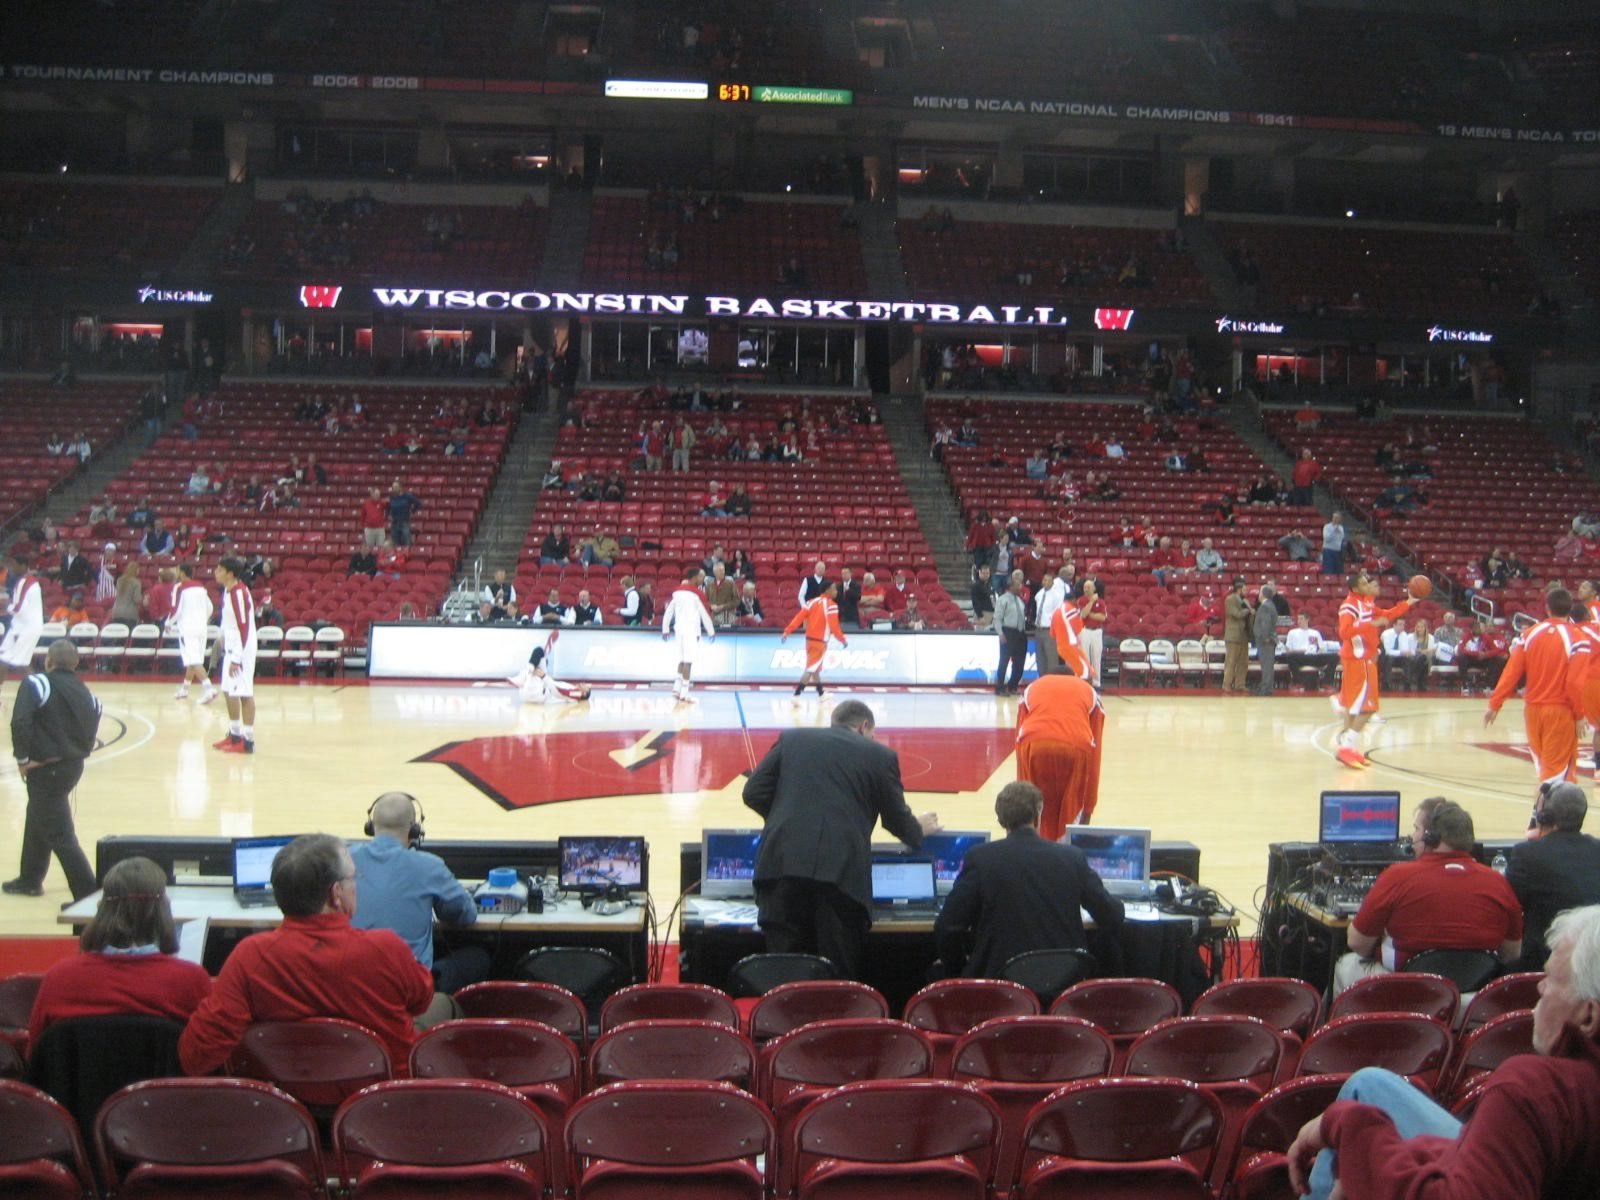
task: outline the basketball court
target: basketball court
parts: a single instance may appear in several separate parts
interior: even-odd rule
[[[76,794],[76,819],[85,849],[108,833],[236,836],[323,831],[358,838],[368,804],[383,790],[407,790],[422,800],[430,836],[446,839],[552,840],[561,835],[645,835],[651,848],[651,893],[663,917],[676,901],[679,843],[699,840],[701,828],[760,824],[740,802],[743,777],[784,729],[824,724],[840,699],[861,698],[875,711],[880,739],[898,751],[912,809],[933,810],[949,828],[996,830],[991,798],[1016,775],[1011,743],[1016,703],[983,690],[838,689],[796,701],[789,688],[697,688],[695,704],[676,704],[667,687],[598,687],[589,703],[526,707],[508,684],[263,683],[258,688],[257,755],[226,755],[210,748],[227,731],[225,710],[173,699],[173,684],[89,679],[105,706],[102,741]],[[1348,770],[1333,761],[1336,716],[1326,697],[1240,698],[1175,689],[1106,694],[1107,740],[1096,824],[1151,827],[1157,840],[1189,840],[1201,847],[1203,880],[1236,905],[1253,932],[1255,891],[1264,883],[1267,844],[1316,838],[1318,792],[1332,788],[1399,788],[1406,805],[1442,793],[1469,808],[1481,839],[1521,836],[1534,789],[1517,700],[1492,729],[1483,729],[1484,698],[1436,694],[1388,698],[1372,730],[1369,771]],[[0,896],[0,935],[60,934],[55,913],[69,893],[54,862],[41,900]],[[24,817],[25,791],[11,758],[0,757],[3,878],[14,876]],[[7,722],[16,684],[4,693]]]

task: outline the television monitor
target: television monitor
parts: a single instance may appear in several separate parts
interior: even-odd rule
[[[1339,843],[1397,843],[1400,837],[1401,792],[1395,791],[1373,790],[1369,791],[1325,791],[1321,793],[1319,805],[1319,842],[1326,844]]]
[[[704,898],[746,898],[754,895],[756,857],[762,831],[758,829],[704,829],[702,836],[702,876],[699,892]]]
[[[598,893],[615,886],[630,892],[646,890],[647,886],[648,852],[644,836],[563,836],[558,839],[558,888],[565,892]]]
[[[937,888],[941,895],[949,893],[961,869],[968,851],[974,846],[989,841],[989,834],[985,831],[959,831],[946,830],[925,836],[920,850],[916,852],[917,857],[931,858],[934,864]]]
[[[1068,827],[1064,840],[1084,853],[1092,870],[1102,879],[1109,894],[1121,896],[1141,896],[1149,891],[1151,830],[1143,829],[1074,825]]]
[[[936,897],[933,863],[927,858],[902,855],[874,855],[871,862],[872,901],[877,905],[930,904]]]

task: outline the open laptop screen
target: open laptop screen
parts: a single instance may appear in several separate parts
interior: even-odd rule
[[[1400,827],[1401,795],[1399,791],[1323,791],[1320,796],[1318,841],[1322,843],[1393,843],[1399,841]]]
[[[1126,893],[1143,889],[1149,882],[1151,830],[1145,829],[1117,828],[1073,825],[1068,827],[1065,840],[1084,853],[1089,865],[1113,893]]]
[[[702,839],[702,878],[700,894],[708,898],[748,897],[753,895],[756,860],[761,834],[760,829],[704,829]]]
[[[872,880],[872,896],[874,904],[898,904],[930,902],[937,898],[933,862],[924,858],[910,858],[897,855],[874,856],[871,866]]]
[[[236,889],[266,888],[270,886],[272,864],[279,850],[294,840],[292,835],[240,839],[235,839],[233,846],[233,882]]]

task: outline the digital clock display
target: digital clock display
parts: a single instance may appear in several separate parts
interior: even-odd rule
[[[749,84],[724,82],[717,85],[717,97],[718,101],[737,102],[748,102],[752,100],[752,89]]]

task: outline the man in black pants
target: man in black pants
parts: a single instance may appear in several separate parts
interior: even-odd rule
[[[871,918],[871,834],[877,823],[914,850],[920,847],[924,836],[940,829],[936,813],[913,816],[904,798],[897,754],[872,740],[875,724],[870,708],[854,699],[837,705],[829,729],[794,729],[784,732],[750,777],[743,790],[743,802],[765,819],[754,876],[759,920],[770,953],[800,952],[819,954],[831,960],[842,978],[858,978],[862,943]]]
[[[19,689],[11,724],[13,751],[26,784],[28,801],[18,878],[0,885],[5,894],[40,896],[52,852],[63,867],[74,900],[82,899],[96,891],[95,875],[76,837],[69,799],[83,772],[84,761],[94,749],[102,706],[75,673],[80,657],[71,640],[59,639],[48,648],[44,672],[28,676]]]

